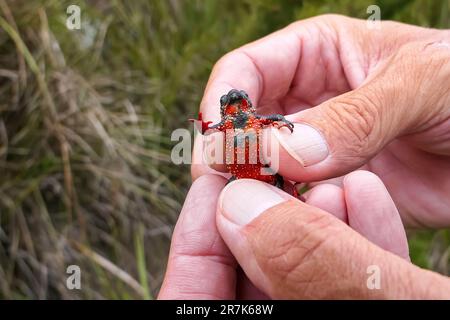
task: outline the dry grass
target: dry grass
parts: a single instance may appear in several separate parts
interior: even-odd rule
[[[189,183],[188,168],[170,164],[170,131],[179,127],[188,127],[185,118],[195,113],[206,79],[215,60],[230,49],[278,28],[298,18],[330,11],[364,16],[368,1],[356,4],[352,1],[300,1],[284,0],[280,2],[269,0],[245,1],[101,1],[76,1],[82,8],[83,30],[71,31],[65,27],[67,1],[0,0],[0,298],[152,298],[157,292],[162,279],[171,231]],[[449,236],[445,231],[437,234],[423,233],[414,236],[411,242],[415,261],[425,266],[448,272]],[[449,15],[441,11],[449,6],[447,1],[440,6],[423,1],[403,1],[396,7],[388,1],[381,1],[391,11],[390,17],[433,26],[449,26]],[[82,291],[70,291],[65,287],[66,267],[71,264],[80,265],[82,272]]]
[[[50,28],[49,16],[60,7],[49,3],[46,9],[39,6],[28,8],[26,4],[20,15],[15,14],[19,4],[9,4],[2,0],[0,4],[3,13],[0,19],[2,48],[0,57],[2,68],[1,111],[0,125],[2,136],[0,166],[2,175],[0,187],[1,232],[0,263],[1,296],[8,298],[39,298],[58,297],[109,298],[150,297],[147,282],[139,283],[130,274],[138,273],[138,259],[146,249],[158,261],[163,260],[171,230],[171,226],[179,209],[183,193],[171,177],[169,142],[164,137],[161,120],[143,107],[139,98],[159,91],[149,79],[137,71],[123,69],[120,79],[102,71],[98,50],[103,46],[106,25],[100,27],[91,48],[79,48],[76,37],[68,34],[72,50],[67,50],[72,58],[64,53],[63,45]],[[73,263],[82,266],[84,291],[72,292],[65,288],[66,266]],[[89,69],[78,69],[79,64],[69,61],[77,58],[77,50],[94,70],[96,53],[99,72],[82,72]],[[149,273],[144,262],[144,274],[155,291],[160,281],[161,271]]]

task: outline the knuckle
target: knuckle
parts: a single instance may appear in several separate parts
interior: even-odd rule
[[[326,121],[330,131],[335,135],[337,133],[340,139],[339,145],[345,145],[346,151],[346,155],[351,157],[358,156],[365,157],[370,150],[374,147],[373,143],[376,143],[373,138],[375,134],[376,126],[379,122],[379,103],[376,101],[375,94],[371,94],[372,97],[369,98],[368,94],[361,94],[353,91],[352,93],[329,102],[324,109],[324,121]]]
[[[244,65],[253,64],[254,62],[251,57],[250,57],[243,48],[244,47],[240,47],[229,52],[222,56],[215,64],[213,68],[213,72],[216,70],[222,69],[226,69],[233,66],[233,65],[240,64]]]
[[[400,48],[397,54],[396,60],[401,63],[405,69],[409,74],[413,73],[413,76],[419,78],[413,78],[414,80],[421,79],[426,80],[422,82],[430,82],[429,77],[436,78],[435,76],[440,73],[441,70],[449,70],[444,68],[448,63],[450,56],[450,42],[435,40],[430,41],[419,41],[406,44]]]
[[[347,22],[351,20],[352,19],[344,15],[332,13],[325,13],[327,14],[323,14],[316,16],[316,19],[326,21],[332,21],[340,23],[345,22]]]
[[[273,266],[277,268],[280,273],[288,277],[294,273],[296,268],[305,263],[310,259],[314,259],[314,256],[320,253],[320,251],[327,242],[327,238],[325,235],[326,226],[319,225],[321,222],[317,219],[302,226],[297,229],[298,234],[287,238],[283,238],[271,252],[268,252],[268,260]],[[320,220],[324,219],[322,216]]]
[[[258,251],[259,259],[258,263],[270,278],[271,282],[291,286],[283,292],[304,292],[316,282],[328,277],[329,270],[326,262],[330,256],[339,252],[340,241],[338,236],[343,229],[336,224],[336,220],[325,214],[315,212],[305,213],[301,219],[298,213],[292,214],[288,207],[277,211],[277,224],[264,223],[263,230],[255,242],[264,244]]]
[[[403,78],[402,86],[409,88],[407,98],[410,109],[415,110],[415,116],[416,122],[425,123],[429,121],[436,114],[433,112],[447,106],[450,96],[449,92],[450,74],[450,67],[448,63],[450,59],[450,42],[438,38],[434,38],[427,41],[416,41],[403,45],[398,51],[394,61],[396,67],[391,71],[392,77]],[[403,77],[398,77],[398,73],[404,75]],[[417,92],[422,92],[428,94],[417,94]]]
[[[225,68],[230,64],[232,63],[236,54],[236,50],[234,50],[229,52],[224,55],[214,64],[213,68],[213,72],[223,68]]]
[[[291,23],[287,28],[297,29],[312,25],[317,27],[322,28],[327,26],[336,29],[343,25],[350,25],[358,21],[357,19],[353,19],[348,17],[344,15],[331,13],[327,13],[312,17],[306,20],[299,20]]]

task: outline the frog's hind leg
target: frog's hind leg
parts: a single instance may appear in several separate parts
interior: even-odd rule
[[[238,179],[233,175],[234,176],[231,176],[228,180],[226,184],[227,185],[232,182]]]
[[[305,202],[305,198],[297,191],[297,187],[299,184],[300,183],[296,183],[293,185],[289,182],[287,182],[287,186],[286,184],[283,177],[281,175],[277,174],[275,176],[276,181],[275,182],[275,186],[289,193],[291,193],[292,196],[304,202]],[[286,191],[285,188],[285,184],[286,185]]]
[[[299,183],[295,183],[293,186],[293,196],[304,202],[306,202],[306,200],[304,196],[299,193],[297,188],[299,187],[297,186],[301,184]]]
[[[275,186],[281,189],[282,190],[284,190],[284,178],[279,174],[275,174]]]

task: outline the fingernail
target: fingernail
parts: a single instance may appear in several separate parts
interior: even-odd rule
[[[267,184],[256,180],[248,179],[239,179],[227,185],[222,192],[219,202],[221,213],[230,221],[238,225],[243,226],[247,224],[253,220],[266,210],[280,203],[288,201]]]
[[[316,164],[324,160],[329,154],[328,146],[321,133],[311,126],[304,124],[295,123],[293,132],[291,133],[287,130],[272,130],[275,136],[283,148],[295,159],[305,167]]]

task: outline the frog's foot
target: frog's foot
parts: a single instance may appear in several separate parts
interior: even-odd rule
[[[202,113],[200,111],[197,119],[189,119],[190,122],[194,122],[197,129],[203,134],[209,129],[210,129],[209,125],[213,122],[211,121],[203,121]],[[197,123],[200,122],[201,124]]]
[[[284,179],[280,174],[276,174],[275,177],[276,181],[275,179],[275,186],[281,189],[282,190],[284,190]]]
[[[301,183],[297,183],[293,184],[289,181],[285,181],[283,177],[281,175],[277,174],[275,176],[275,181],[274,185],[284,191],[296,198],[304,202],[305,202],[305,198],[300,194],[299,193],[297,187],[299,185],[301,185]]]
[[[272,126],[277,127],[275,128],[280,129],[284,127],[288,128],[291,132],[292,134],[294,126],[293,123],[287,120],[283,118],[284,119],[276,121],[272,123]]]

